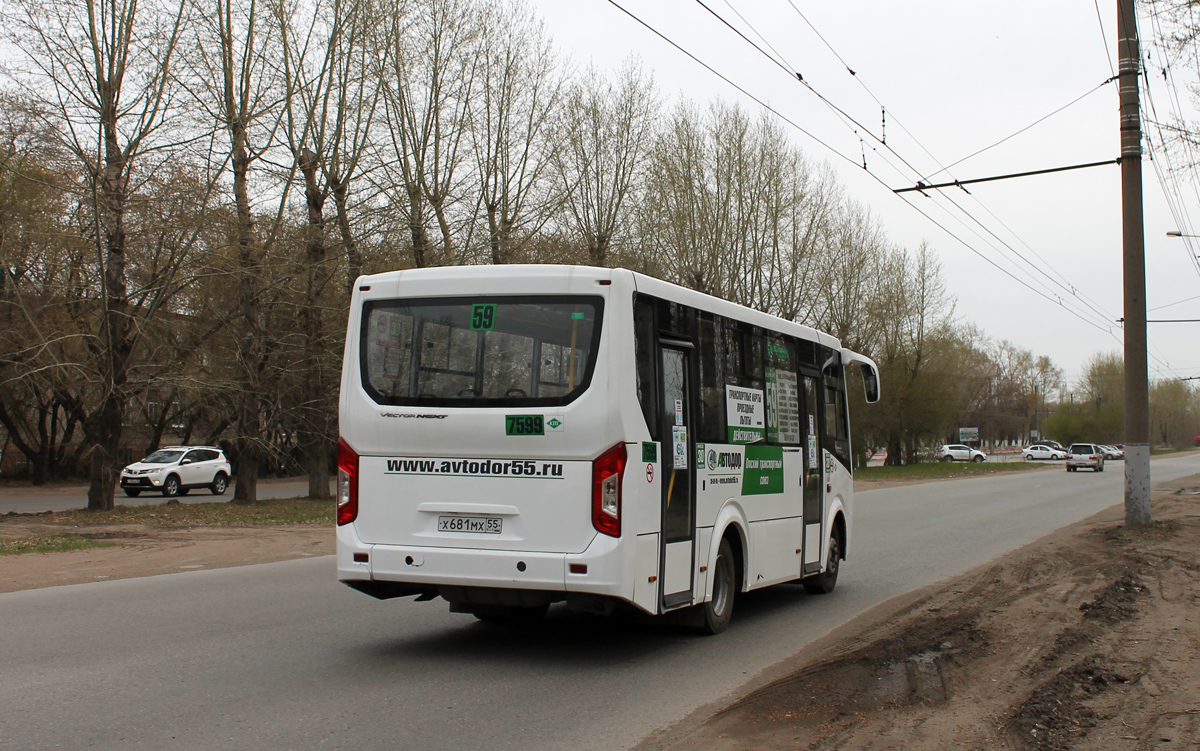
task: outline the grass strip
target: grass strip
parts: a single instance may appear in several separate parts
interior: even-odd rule
[[[113,524],[139,524],[157,527],[185,528],[198,527],[244,527],[302,525],[333,525],[335,508],[332,500],[319,501],[302,498],[264,500],[245,505],[225,501],[197,503],[169,503],[135,506],[119,506],[110,511],[73,510],[62,512],[0,516],[0,524],[7,518],[27,520],[34,518],[40,523],[85,526]]]
[[[0,555],[16,555],[30,553],[59,552],[89,548],[119,546],[119,543],[89,539],[80,535],[70,534],[63,535],[51,534],[8,539],[0,538]]]
[[[957,462],[930,462],[896,467],[892,466],[864,467],[854,471],[854,479],[869,480],[928,480],[986,475],[1034,470],[1052,466],[1062,467],[1061,463],[1027,461],[1029,462],[981,462],[977,463]]]

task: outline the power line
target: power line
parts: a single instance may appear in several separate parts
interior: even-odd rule
[[[608,0],[609,3],[643,27],[678,50],[713,74],[769,111],[834,154],[846,161],[859,166],[855,161],[832,147],[754,95],[722,74],[642,19],[613,0]],[[1099,324],[1064,304],[1063,300],[1054,298],[1015,276],[1007,269],[1001,266],[927,213],[905,198],[905,202],[915,211],[980,258],[1020,285],[1051,303],[1057,305],[1086,324],[1106,333],[1120,341],[1113,333],[1110,326]],[[735,29],[739,36],[791,76],[795,74],[773,57],[769,55],[740,32]],[[853,118],[843,112],[802,79],[797,77],[811,91],[830,107],[851,121],[857,123]],[[917,172],[905,159],[864,128],[865,131],[915,172]],[[865,167],[863,171],[882,186],[891,189],[878,176]],[[719,18],[721,17],[705,5],[700,3],[709,13]],[[1069,295],[1076,296],[1074,290],[1064,286]],[[1022,258],[1020,254],[1005,243],[1013,253]],[[954,203],[959,210],[970,216],[963,208]],[[724,19],[720,19],[727,26],[731,26]],[[978,219],[971,218],[978,224]]]
[[[613,6],[658,37],[672,46],[731,86],[757,103],[832,153],[857,167],[857,162],[851,158],[846,156],[775,109],[701,60],[693,54],[620,5],[614,0],[606,0]]]
[[[1101,325],[1091,320],[1063,304],[1061,299],[1056,299],[1035,288],[1019,278],[974,247],[915,205],[905,199],[907,204],[944,232],[990,265],[1016,282],[1053,304],[1057,303],[1062,308],[1085,323],[1111,335],[1111,328],[1106,325]],[[762,104],[761,100],[745,91],[746,90],[734,83],[678,44],[641,19],[612,0],[607,1],[657,36],[670,44],[741,92],[749,96],[755,101]],[[768,107],[768,110],[784,119],[788,123],[811,137],[819,143],[848,161],[854,162],[830,147],[801,128],[788,118],[784,117],[775,109]],[[866,173],[883,187],[889,187],[880,178],[868,169],[863,169]],[[762,54],[766,55],[760,48],[738,31],[738,35],[755,47]],[[778,66],[787,71],[786,67],[767,55]],[[716,16],[713,11],[701,2],[700,4],[709,12]],[[808,86],[819,98],[820,94]],[[896,154],[893,149],[887,147],[890,152]],[[722,19],[726,26],[730,25]],[[915,172],[915,168],[908,165]],[[898,158],[904,159],[897,154]]]
[[[1085,307],[1090,309],[1097,314],[1098,320],[1104,322],[1105,327],[1112,319],[1112,315],[1099,309],[1090,299],[1080,294],[1074,286],[1047,262],[1026,242],[1002,221],[1000,223],[1030,251],[1040,261],[1062,279],[1062,282],[1052,278],[1045,270],[1032,262],[998,235],[981,222],[962,206],[947,197],[946,200],[1004,246],[1012,255],[1029,266],[1071,296],[1083,302]],[[799,73],[795,73],[796,78],[833,111],[846,120],[861,128],[870,135],[891,153],[895,155],[908,168],[919,175],[921,173],[893,148],[889,146],[881,138],[877,138],[867,129],[821,94],[809,82],[805,81]],[[795,69],[785,58],[782,63],[767,53],[740,31],[714,11],[701,0],[696,0],[706,11],[748,43],[757,51],[786,73],[791,78]],[[881,102],[875,97],[852,69],[845,62],[832,46],[808,19],[792,4],[793,8],[798,14],[818,36],[838,59],[881,107],[886,111]],[[752,31],[757,36],[782,59],[782,57],[757,29],[740,13],[734,8],[729,0],[723,0]],[[928,156],[941,166],[937,158],[916,139],[906,128],[906,133],[917,143]],[[976,203],[994,218],[1000,221],[978,198],[972,195]],[[1105,81],[1097,87],[1093,91],[1103,87],[1109,81]],[[872,150],[882,158],[877,149],[872,146]],[[889,164],[900,175],[902,171]],[[944,167],[939,171],[948,171],[949,167]],[[866,170],[865,158],[862,167]],[[850,128],[857,135],[858,131]],[[1059,304],[1063,304],[1060,297]],[[885,157],[883,162],[888,163]],[[1076,101],[1084,97],[1078,97]]]
[[[1111,75],[1116,79],[1116,71],[1113,65],[1111,53],[1108,44],[1108,38],[1104,28],[1102,17],[1099,6],[1098,0],[1094,0],[1094,3],[1103,43],[1105,48],[1105,56],[1109,66]]]
[[[1076,104],[1115,80],[1115,76],[1106,80],[1092,89],[1064,105],[1011,134],[950,164],[933,173],[928,174],[924,179],[928,179],[991,149],[1002,144],[1040,124],[1046,120]]]
[[[1173,306],[1194,300],[1200,299],[1200,295],[1187,298],[1148,309],[1148,312],[1150,312]]]
[[[1120,158],[1105,161],[1052,168],[973,179],[963,180],[956,180],[952,182],[936,184],[926,184],[919,181],[914,187],[895,189],[894,193],[899,193],[916,191],[921,192],[928,190],[950,187],[961,187],[965,185],[1046,174],[1110,165],[1119,164]]]

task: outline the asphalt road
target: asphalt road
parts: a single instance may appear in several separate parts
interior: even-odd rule
[[[87,508],[87,484],[74,483],[67,485],[54,485],[38,487],[12,486],[0,488],[0,515],[12,511],[22,513],[55,512]],[[304,496],[308,493],[307,478],[292,478],[278,479],[259,479],[257,497],[261,499],[286,498]],[[224,496],[214,496],[206,489],[194,489],[177,499],[184,503],[199,503],[233,499],[236,483],[231,481]],[[165,503],[168,499],[157,493],[140,495],[136,498],[127,497],[118,487],[114,501],[118,505],[136,506]]]
[[[855,538],[836,593],[821,598],[789,585],[739,597],[730,631],[718,637],[702,637],[662,624],[593,620],[554,607],[544,624],[526,629],[489,627],[468,616],[449,614],[443,602],[375,601],[335,583],[333,559],[325,558],[0,594],[0,748],[7,749],[512,749],[622,749],[701,705],[732,692],[747,679],[876,603],[966,570],[1122,500],[1122,470],[1118,463],[1103,473],[1031,472],[868,491],[858,497]],[[1200,454],[1154,460],[1152,472],[1157,483],[1200,471]]]

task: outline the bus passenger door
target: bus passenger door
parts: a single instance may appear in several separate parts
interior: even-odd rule
[[[803,374],[803,395],[804,413],[802,417],[802,431],[804,435],[803,513],[804,517],[803,562],[802,575],[819,573],[823,539],[822,532],[824,491],[820,424],[819,395],[820,382],[817,376]]]
[[[665,611],[692,604],[693,575],[695,498],[694,485],[695,468],[693,404],[692,349],[690,345],[663,342],[661,348],[661,392],[663,396],[662,427],[663,444],[662,547],[660,579],[662,597],[661,610]]]

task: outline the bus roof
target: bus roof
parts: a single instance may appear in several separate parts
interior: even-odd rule
[[[572,265],[538,264],[508,264],[504,265],[479,265],[447,266],[394,271],[360,277],[355,286],[396,283],[400,281],[426,283],[435,285],[439,282],[450,284],[468,279],[537,279],[543,281],[557,278],[565,280],[607,280],[616,281],[622,277],[631,281],[633,290],[716,314],[745,321],[751,324],[821,343],[834,349],[841,349],[840,343],[835,337],[804,325],[640,273],[620,268],[607,268]],[[445,295],[459,294],[449,286]]]
[[[731,318],[738,319],[773,330],[818,342],[834,349],[841,349],[840,342],[834,337],[807,326],[730,301],[636,272],[629,272],[633,277],[637,291]]]

